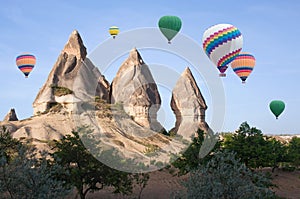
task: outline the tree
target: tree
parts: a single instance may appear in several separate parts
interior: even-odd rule
[[[240,126],[236,133],[233,134],[232,139],[226,139],[223,145],[225,149],[236,152],[237,157],[249,167],[254,168],[269,166],[270,160],[266,154],[268,154],[271,152],[269,150],[270,148],[266,139],[260,130],[254,127],[249,128],[251,127],[245,122],[240,125]]]
[[[287,156],[288,160],[293,166],[298,167],[300,166],[300,138],[298,137],[293,137],[289,143],[287,148],[288,152]]]
[[[272,172],[274,172],[275,168],[277,168],[279,167],[279,163],[284,162],[287,160],[287,146],[286,146],[282,143],[274,138],[267,138],[267,149],[265,154],[266,158],[265,159],[269,162],[265,164],[271,167],[272,167]]]
[[[66,181],[66,185],[71,186],[75,186],[79,195],[81,199],[85,198],[88,192],[101,190],[106,186],[110,186],[114,187],[114,193],[128,194],[132,192],[133,184],[134,181],[143,183],[147,184],[143,181],[137,181],[141,176],[134,175],[113,169],[107,166],[93,157],[93,156],[85,147],[80,137],[82,137],[89,142],[90,149],[95,150],[93,154],[100,150],[99,145],[100,142],[93,137],[93,131],[86,126],[83,126],[74,131],[72,131],[72,135],[68,135],[64,136],[61,140],[55,141],[54,146],[55,151],[52,155],[55,163],[61,165],[66,171],[66,175],[58,176]]]
[[[237,159],[236,158],[234,152],[223,152],[219,151],[214,154],[211,160],[209,160],[207,164],[201,164],[195,169],[190,172],[190,175],[186,183],[184,183],[187,190],[184,198],[211,199],[233,199],[256,198],[270,198],[275,197],[274,193],[268,188],[272,185],[270,179],[260,173],[253,172]]]
[[[3,198],[18,198],[22,199],[49,198],[62,198],[70,191],[63,187],[63,182],[54,178],[54,177],[60,170],[59,166],[51,165],[47,162],[46,153],[38,154],[37,149],[34,147],[21,142],[11,137],[10,133],[5,130],[0,132],[0,193]]]
[[[209,153],[206,157],[202,158],[199,157],[199,152],[203,143],[205,139],[205,134],[203,130],[199,129],[197,131],[197,135],[193,138],[192,142],[187,149],[181,154],[175,154],[173,158],[172,156],[171,162],[174,167],[180,170],[177,174],[178,175],[184,175],[186,174],[193,169],[197,168],[199,163],[204,163],[208,161],[211,157]],[[214,151],[220,147],[220,142],[217,141],[217,142],[212,150],[213,151]]]

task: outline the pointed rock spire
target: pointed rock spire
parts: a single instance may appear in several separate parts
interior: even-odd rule
[[[18,121],[18,119],[14,108],[10,109],[10,110],[4,118],[3,122],[4,121]]]
[[[74,30],[71,34],[67,42],[52,69],[47,80],[39,92],[33,104],[34,112],[34,116],[40,112],[43,112],[50,108],[54,104],[60,103],[67,106],[70,105],[67,109],[71,111],[74,101],[82,100],[82,96],[92,98],[95,96],[99,96],[103,99],[107,101],[108,97],[109,84],[100,72],[86,56],[86,49],[80,36],[78,31]],[[64,91],[57,95],[57,88]]]
[[[191,70],[187,67],[181,75],[176,84],[172,92],[171,107],[176,117],[176,121],[174,131],[181,135],[185,137],[190,137],[186,135],[186,131],[184,129],[180,130],[180,128],[184,123],[192,126],[192,124],[205,131],[206,131],[208,127],[205,121],[205,110],[208,108],[198,86],[192,74]]]
[[[87,54],[86,49],[86,48],[84,45],[80,35],[77,30],[74,30],[71,34],[68,40],[68,41],[64,47],[64,48],[62,51],[62,53],[65,53],[69,55],[74,55],[78,58],[79,58],[83,60],[85,59]]]
[[[157,111],[159,110],[161,103],[161,99],[158,90],[157,86],[148,67],[144,62],[141,56],[135,47],[130,52],[129,56],[123,63],[119,69],[111,85],[110,98],[111,103],[123,103],[124,108],[127,113],[133,117],[135,122],[136,122],[142,126],[147,127],[155,131],[160,131],[164,129],[157,120]]]

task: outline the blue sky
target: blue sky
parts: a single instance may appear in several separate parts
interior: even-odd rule
[[[76,28],[81,35],[88,52],[92,52],[100,44],[109,38],[107,30],[111,25],[117,25],[123,31],[146,27],[156,27],[160,17],[166,15],[175,15],[180,17],[183,23],[181,33],[190,37],[201,45],[202,35],[207,28],[218,23],[229,23],[235,25],[242,32],[244,39],[243,51],[251,52],[256,58],[256,67],[248,79],[246,85],[242,85],[239,78],[228,68],[227,77],[222,79],[226,97],[226,114],[222,131],[235,131],[243,121],[247,121],[251,126],[255,126],[267,134],[300,133],[298,122],[300,107],[300,93],[297,88],[300,71],[299,64],[300,52],[299,48],[300,22],[300,2],[291,0],[282,1],[276,0],[269,0],[261,1],[257,0],[247,1],[225,0],[205,1],[200,0],[180,1],[169,0],[163,1],[74,1],[13,1],[2,1],[0,9],[0,23],[1,27],[0,36],[0,119],[4,117],[10,108],[14,107],[20,119],[32,116],[32,102],[45,81],[54,63],[72,31]],[[29,78],[25,79],[15,64],[15,57],[21,52],[31,52],[37,56],[37,64]],[[182,71],[185,66],[178,66],[183,62],[177,62],[166,55],[165,59],[160,55],[153,53],[141,52],[145,62],[166,64],[178,67],[178,71]],[[270,112],[268,106],[269,102],[274,99],[282,99],[286,104],[286,109],[277,121]],[[202,78],[196,78],[208,104],[207,118],[211,117],[210,112],[213,105],[206,87],[202,85]],[[110,81],[114,77],[104,73]],[[121,58],[116,61],[116,65],[122,62]],[[200,67],[213,67],[213,64]],[[153,59],[156,54],[159,58]],[[201,50],[198,54],[204,54]]]

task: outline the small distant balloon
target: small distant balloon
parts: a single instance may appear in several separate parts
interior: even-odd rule
[[[242,83],[245,83],[246,80],[252,71],[255,65],[255,57],[249,53],[244,52],[240,52],[231,63],[231,66],[234,72],[239,76],[242,81]]]
[[[175,37],[180,30],[182,25],[181,19],[179,17],[175,16],[164,16],[160,18],[158,24],[159,28],[162,33],[167,39],[169,44],[170,44],[172,39]]]
[[[113,38],[114,40],[115,38],[119,33],[119,28],[116,26],[112,26],[109,28],[109,32],[110,34]]]
[[[220,72],[220,76],[222,77],[226,76],[225,71],[227,70],[228,66],[239,53],[242,49],[243,43],[243,38],[241,32],[234,26],[230,24],[218,24],[209,28],[205,31],[203,35],[202,42],[203,48],[206,54],[209,58],[217,67]]]
[[[19,69],[25,76],[25,78],[29,78],[28,77],[30,73],[33,69],[36,63],[36,57],[33,55],[29,53],[25,53],[16,57],[16,64]]]
[[[271,111],[275,116],[277,120],[279,116],[284,110],[285,108],[285,103],[283,101],[279,100],[273,100],[269,105]]]

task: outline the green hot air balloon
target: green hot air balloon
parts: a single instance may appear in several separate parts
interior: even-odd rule
[[[279,100],[273,100],[270,104],[269,106],[271,111],[276,117],[277,120],[278,118],[278,116],[284,111],[285,107],[285,103],[283,101]]]
[[[182,23],[180,18],[176,16],[164,16],[162,17],[161,17],[158,23],[159,28],[162,33],[167,39],[169,44],[170,44],[172,39],[176,36],[176,34],[180,31]]]

